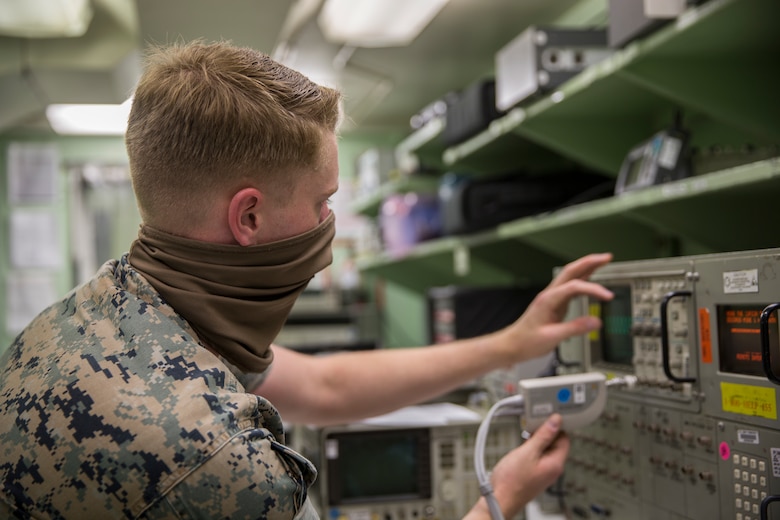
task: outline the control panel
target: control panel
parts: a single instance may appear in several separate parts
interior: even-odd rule
[[[614,291],[615,298],[608,303],[583,298],[571,304],[570,315],[599,315],[603,327],[586,337],[573,338],[560,345],[561,373],[601,371],[608,378],[620,375],[636,375],[634,387],[610,388],[604,412],[594,424],[571,432],[572,446],[563,481],[563,503],[571,518],[651,519],[666,518],[697,520],[713,519],[750,520],[780,520],[780,424],[777,420],[780,356],[777,310],[780,299],[780,249],[615,263],[601,269],[591,278]]]

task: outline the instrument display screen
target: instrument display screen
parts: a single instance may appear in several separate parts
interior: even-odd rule
[[[765,305],[717,305],[720,370],[724,372],[765,377],[762,365],[759,318]],[[774,373],[780,373],[780,352],[777,315],[775,314],[769,317],[769,328],[770,350],[777,353],[773,358],[772,362]]]

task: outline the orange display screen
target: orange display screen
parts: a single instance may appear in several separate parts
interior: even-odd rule
[[[717,307],[718,319],[718,330],[720,370],[725,372],[765,377],[762,365],[762,359],[760,333],[760,315],[765,305],[721,305]],[[769,319],[769,339],[773,371],[780,374],[780,344],[778,331],[777,316],[772,314]]]

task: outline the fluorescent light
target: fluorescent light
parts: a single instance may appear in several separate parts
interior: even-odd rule
[[[85,34],[93,16],[90,0],[2,0],[2,16],[0,16],[0,34],[11,36],[30,38],[65,37],[77,37]]]
[[[449,0],[326,0],[319,16],[318,21],[325,37],[331,41],[359,47],[380,47],[403,46],[410,44],[442,9]]]
[[[68,135],[125,135],[132,99],[130,98],[121,104],[53,104],[46,107],[46,115],[52,129],[59,134]]]

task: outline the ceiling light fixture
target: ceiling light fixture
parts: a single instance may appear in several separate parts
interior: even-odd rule
[[[46,116],[50,125],[55,132],[62,135],[125,135],[132,99],[130,98],[121,104],[53,104],[46,107]]]
[[[93,12],[90,0],[3,0],[0,9],[0,35],[28,38],[77,37],[85,34],[93,16]]]
[[[409,45],[441,10],[449,0],[326,0],[318,18],[318,22],[325,37],[334,42],[359,47],[388,47]]]

